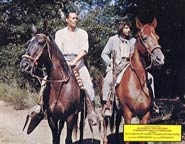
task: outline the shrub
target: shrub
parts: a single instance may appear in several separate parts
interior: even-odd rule
[[[36,103],[37,99],[37,92],[35,91],[28,85],[26,89],[20,89],[16,83],[17,82],[14,82],[10,85],[9,85],[5,83],[0,83],[0,99],[10,103],[13,105],[16,110],[19,110],[31,107],[32,106]]]

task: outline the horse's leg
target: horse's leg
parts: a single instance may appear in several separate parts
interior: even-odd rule
[[[142,118],[140,121],[140,124],[147,124],[150,116],[150,111],[148,111]],[[140,142],[140,144],[145,144],[145,142]]]
[[[108,144],[107,131],[108,122],[108,118],[104,117],[103,120],[103,144]]]
[[[131,120],[133,116],[132,112],[130,111],[128,107],[123,108],[124,110],[124,116],[125,124],[131,124]],[[125,144],[129,144],[131,142],[125,142]]]
[[[60,137],[62,130],[64,126],[64,120],[61,119],[59,122],[58,128],[58,132],[59,138],[60,139]],[[60,141],[61,140],[59,140],[59,141]]]
[[[119,127],[121,122],[121,118],[122,116],[120,112],[117,112],[116,117],[116,140],[117,140],[119,144],[123,142],[123,137],[124,136],[120,137],[119,132]]]
[[[81,144],[83,141],[83,136],[84,132],[83,134],[84,127],[84,123],[85,119],[84,116],[85,118],[84,108],[81,112],[80,121],[80,134],[79,143]]]
[[[117,112],[116,117],[116,134],[119,134],[119,128],[121,121],[121,113],[119,112]]]
[[[75,123],[75,117],[78,115],[75,114],[70,115],[67,119],[67,134],[65,142],[67,144],[72,144],[72,135],[73,127]]]
[[[148,111],[142,118],[140,122],[140,124],[147,124],[150,117],[150,111]]]
[[[60,136],[58,132],[58,123],[57,125],[58,120],[55,119],[50,116],[48,116],[48,122],[52,132],[52,136],[53,140],[52,138],[53,144],[60,144]]]

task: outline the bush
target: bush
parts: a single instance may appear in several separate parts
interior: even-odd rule
[[[9,85],[5,83],[0,83],[0,99],[10,103],[13,105],[16,110],[19,110],[31,107],[32,106],[36,103],[37,99],[37,95],[36,91],[32,90],[32,88],[28,85],[26,89],[20,89],[16,83],[17,82],[14,82],[10,85]]]

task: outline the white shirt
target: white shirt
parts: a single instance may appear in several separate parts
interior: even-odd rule
[[[64,28],[56,32],[55,39],[55,41],[61,51],[64,55],[77,55],[83,50],[87,52],[88,53],[89,46],[88,39],[88,35],[86,31],[79,28],[76,28],[74,32],[70,32],[67,27]]]

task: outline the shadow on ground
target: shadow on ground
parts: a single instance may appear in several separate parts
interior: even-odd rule
[[[118,137],[116,134],[112,134],[108,135],[108,138],[109,144],[124,144],[123,141],[123,133],[119,133]],[[79,143],[79,141],[74,142],[73,144],[101,144],[101,141],[96,139],[95,138],[92,142],[92,139],[83,139],[83,142],[81,143]]]
[[[117,135],[114,133],[109,135],[108,134],[108,138],[109,144],[124,144],[123,139],[123,133],[119,133],[119,135]]]
[[[74,142],[73,144],[101,144],[101,141],[96,139],[95,138],[92,142],[92,139],[83,139],[83,142],[80,143],[79,141]]]

